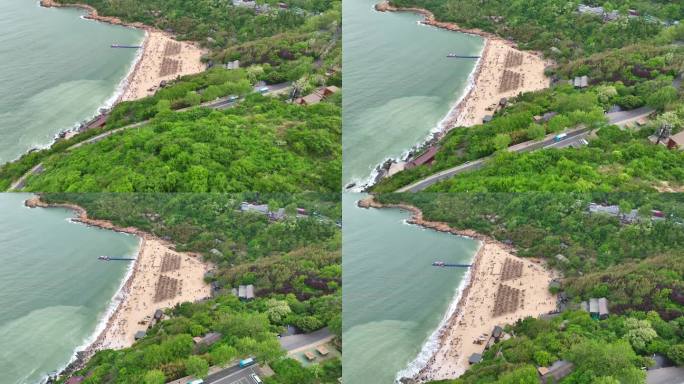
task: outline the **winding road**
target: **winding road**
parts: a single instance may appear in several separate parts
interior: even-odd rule
[[[98,142],[114,134],[125,130],[142,127],[150,122],[150,119],[108,131],[107,131],[75,144],[67,148],[66,151],[70,151],[84,145]],[[238,104],[241,99],[231,99],[231,96],[221,98],[195,106],[180,109],[175,112],[180,112],[199,107],[203,107],[221,110],[233,107]],[[28,171],[17,180],[13,182],[7,192],[13,192],[23,189],[29,176],[40,173],[44,170],[42,161]],[[286,82],[267,86],[270,89],[262,94],[266,95],[276,96],[287,92],[291,84],[290,82]],[[253,91],[258,92],[259,87],[254,87]]]
[[[554,140],[556,133],[550,134],[540,141],[528,141],[509,147],[507,151],[519,153],[534,151],[539,149],[558,148],[566,147],[584,138],[589,134],[591,129],[584,127],[580,127],[564,132],[568,135],[559,141]],[[404,192],[418,192],[423,190],[438,182],[451,178],[459,174],[479,169],[483,167],[492,156],[488,156],[483,158],[462,164],[433,174],[411,184],[396,190],[397,193]],[[647,117],[655,111],[652,107],[643,107],[633,110],[607,113],[608,122],[613,125],[624,126],[643,118]]]

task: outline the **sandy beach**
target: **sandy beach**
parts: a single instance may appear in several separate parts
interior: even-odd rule
[[[142,55],[127,80],[127,84],[120,100],[125,101],[138,99],[152,95],[158,90],[163,81],[169,81],[181,76],[203,72],[206,66],[200,61],[204,51],[192,43],[176,41],[167,33],[147,28]]]
[[[474,85],[450,111],[442,123],[442,130],[441,135],[456,127],[464,127],[480,124],[485,116],[494,114],[502,98],[511,98],[522,93],[544,89],[550,87],[550,80],[544,74],[545,68],[553,63],[542,58],[541,53],[537,52],[518,50],[515,43],[501,38],[484,30],[463,28],[454,23],[442,22],[436,20],[434,15],[430,11],[420,8],[397,8],[391,5],[386,0],[376,5],[376,10],[383,12],[411,12],[423,15],[422,24],[457,32],[479,35],[485,39],[485,46],[473,74],[473,81]]]
[[[153,95],[163,82],[175,79],[180,76],[198,73],[204,71],[207,67],[200,61],[204,52],[196,43],[186,42],[181,42],[174,40],[172,35],[140,23],[126,23],[115,17],[100,16],[95,8],[88,5],[75,3],[59,3],[54,0],[41,0],[40,5],[46,7],[72,7],[84,9],[87,13],[86,18],[117,25],[126,26],[145,30],[146,36],[142,46],[142,51],[134,67],[124,81],[125,87],[117,102],[133,100]]]
[[[88,218],[87,213],[82,207],[69,204],[47,204],[35,196],[24,203],[29,207],[61,207],[76,211],[76,216],[73,220],[87,225],[136,235],[141,238],[141,245],[131,272],[115,298],[119,303],[107,322],[104,329],[87,349],[79,354],[80,364],[84,362],[97,351],[103,349],[118,349],[130,346],[134,343],[135,332],[146,330],[156,309],[170,308],[181,302],[193,302],[210,296],[210,286],[203,281],[204,274],[211,267],[202,261],[200,255],[186,252],[177,252],[172,244],[133,227],[119,227],[107,221]]]
[[[456,32],[478,35],[485,39],[482,53],[469,79],[471,85],[440,122],[437,131],[432,134],[422,143],[417,144],[417,147],[433,145],[451,130],[458,127],[468,127],[483,123],[485,116],[492,116],[501,107],[500,103],[504,98],[509,99],[523,93],[548,88],[551,83],[544,73],[546,67],[553,64],[553,61],[543,59],[541,53],[537,52],[519,50],[514,42],[503,39],[491,33],[478,29],[463,28],[454,23],[437,21],[430,11],[420,8],[398,8],[391,5],[386,0],[375,5],[376,10],[382,12],[408,12],[417,13],[423,16],[422,24]],[[390,176],[403,170],[406,164],[415,154],[423,152],[418,150],[401,161],[395,160],[384,176]]]
[[[435,230],[478,239],[483,243],[474,259],[470,272],[469,282],[462,293],[456,309],[443,328],[439,332],[439,347],[427,364],[416,377],[407,378],[406,383],[420,383],[432,380],[453,379],[464,373],[468,368],[468,357],[474,353],[482,353],[494,327],[513,323],[518,320],[529,316],[536,317],[556,309],[556,298],[548,290],[549,283],[558,276],[539,260],[517,257],[512,247],[470,230],[461,230],[449,227],[447,223],[423,220],[422,212],[415,207],[407,205],[383,205],[370,198],[359,202],[359,207],[370,208],[400,208],[412,213],[409,223]]]

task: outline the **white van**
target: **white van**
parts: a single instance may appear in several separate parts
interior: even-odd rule
[[[251,373],[251,377],[255,384],[262,384],[263,382],[259,377],[259,376],[253,373],[252,375]]]
[[[194,380],[188,383],[189,384],[204,384],[204,381],[201,379],[197,379],[195,380]]]

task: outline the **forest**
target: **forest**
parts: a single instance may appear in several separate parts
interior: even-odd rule
[[[338,223],[341,219],[339,196],[334,194],[110,194],[103,193],[86,194],[42,194],[43,200],[54,203],[67,202],[85,207],[90,218],[105,219],[121,226],[133,226],[173,242],[178,250],[198,252],[217,266],[205,279],[221,288],[212,299],[196,303],[184,303],[166,311],[167,319],[155,325],[144,338],[129,348],[118,350],[104,350],[97,353],[79,373],[88,375],[85,384],[111,383],[152,384],[163,383],[189,375],[205,378],[209,366],[228,364],[239,358],[254,356],[261,362],[269,364],[276,374],[264,382],[271,384],[313,384],[336,383],[341,374],[341,361],[333,359],[307,367],[286,357],[277,338],[286,325],[292,325],[307,333],[327,326],[337,336],[336,343],[341,343],[341,236]],[[274,221],[263,214],[239,211],[242,201],[268,205],[270,210],[285,209],[285,219]],[[236,284],[254,284],[257,298],[247,302],[238,300],[228,289]],[[220,341],[206,348],[194,348],[192,338],[210,332],[220,332],[223,336]]]
[[[43,160],[44,172],[29,178],[25,189],[34,191],[105,192],[233,192],[249,190],[268,192],[290,192],[307,191],[328,192],[340,189],[341,149],[339,145],[341,130],[339,107],[328,102],[304,108],[255,94],[248,97],[236,107],[220,111],[203,108],[182,112],[172,112],[163,106],[148,125],[112,135],[101,141],[56,154]]]
[[[538,383],[537,366],[547,366],[559,359],[571,361],[576,367],[561,383],[644,383],[643,368],[654,364],[650,358],[654,353],[664,355],[677,365],[684,365],[684,273],[682,256],[684,201],[679,194],[639,193],[557,193],[525,192],[527,193],[381,194],[375,198],[384,203],[408,203],[422,210],[425,219],[449,223],[452,228],[471,229],[513,246],[520,257],[539,257],[563,274],[561,289],[570,299],[570,309],[551,319],[525,318],[505,328],[516,336],[498,343],[484,354],[484,361],[473,366],[459,379],[439,382],[454,384],[477,383]],[[607,297],[610,303],[611,316],[605,320],[592,320],[587,313],[571,309],[590,297]],[[604,206],[618,206],[618,214],[591,212],[589,207],[592,203]]]
[[[662,43],[664,39],[670,38],[672,31],[668,31],[666,27],[684,18],[684,5],[678,2],[666,2],[655,0],[631,0],[616,2],[603,0],[585,1],[590,6],[602,6],[606,12],[617,11],[619,16],[616,20],[606,20],[602,17],[591,14],[582,14],[578,12],[579,1],[551,0],[497,0],[484,2],[477,0],[391,0],[392,4],[402,7],[421,7],[432,11],[439,21],[454,22],[465,28],[478,28],[514,41],[523,49],[541,51],[548,57],[558,62],[585,57],[595,53],[646,41]],[[684,29],[680,28],[676,32],[684,37]],[[631,15],[629,9],[634,11]]]
[[[435,192],[477,191],[510,192],[534,190],[545,191],[586,191],[591,190],[616,191],[668,189],[670,182],[675,189],[683,179],[679,171],[684,160],[680,151],[671,151],[662,146],[655,145],[648,139],[667,124],[674,135],[684,129],[684,99],[677,87],[682,83],[678,77],[684,70],[684,47],[673,45],[656,47],[641,44],[596,54],[584,59],[573,60],[557,67],[552,74],[556,80],[589,75],[594,85],[585,90],[578,90],[560,80],[550,89],[523,94],[511,100],[507,107],[498,111],[491,122],[471,127],[459,127],[450,131],[439,143],[439,150],[432,165],[412,168],[385,179],[371,189],[375,192],[389,192],[436,172],[480,158],[491,157],[484,168],[434,185],[431,190]],[[524,142],[539,140],[550,134],[581,126],[592,128],[592,133],[587,138],[590,144],[579,148],[543,149],[526,153],[510,153],[507,147]],[[646,124],[629,129],[620,129],[608,123],[607,112],[617,110],[630,110],[641,107],[653,108],[654,115]],[[540,120],[534,116],[550,116]]]
[[[178,38],[198,41],[209,49],[205,59],[210,70],[200,74],[182,77],[168,83],[153,96],[117,104],[110,112],[105,127],[84,131],[68,139],[60,139],[48,148],[30,151],[15,161],[0,165],[0,190],[4,190],[34,167],[45,162],[64,169],[53,169],[57,178],[68,177],[71,181],[57,182],[53,179],[35,186],[42,191],[273,191],[338,191],[341,168],[341,94],[332,95],[317,107],[294,106],[291,97],[258,97],[253,90],[257,84],[290,84],[295,92],[289,96],[304,96],[323,86],[341,86],[341,3],[337,1],[293,1],[284,9],[276,3],[261,4],[268,12],[233,5],[230,1],[110,1],[91,0],[83,2],[95,6],[101,15],[116,16],[130,22],[142,22],[168,31]],[[109,139],[106,147],[82,149],[71,152],[69,148],[110,130],[121,128],[134,123],[148,123],[136,132],[127,131]],[[235,97],[243,106],[221,115],[187,109],[227,96]],[[223,64],[234,60],[242,61],[241,70],[223,70]],[[129,166],[144,159],[157,165],[133,170]],[[141,143],[156,135],[157,145],[145,148]],[[106,154],[112,156],[107,161],[112,167],[91,157]],[[160,154],[161,145],[169,145],[171,152]],[[154,186],[143,182],[145,178],[157,179]],[[113,184],[102,180],[117,179]],[[160,173],[170,175],[165,181]],[[86,170],[83,161],[92,165]],[[75,181],[86,177],[88,182]],[[174,164],[165,163],[175,158]],[[201,125],[196,118],[203,118]]]

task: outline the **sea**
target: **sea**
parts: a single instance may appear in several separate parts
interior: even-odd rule
[[[131,261],[98,261],[98,256],[136,257],[140,241],[136,236],[87,226],[70,220],[74,215],[73,211],[60,208],[26,208],[23,203],[31,194],[1,193],[0,198],[0,309],[0,384],[32,384],[41,382],[49,372],[61,369],[74,357],[75,351],[89,345],[104,327],[108,316],[115,308],[117,294],[131,268]]]
[[[479,56],[484,46],[484,40],[479,36],[443,30],[418,23],[422,16],[411,13],[376,12],[373,7],[379,0],[345,0],[343,9],[344,83],[343,114],[343,185],[356,184],[354,189],[359,190],[373,179],[376,166],[391,158],[401,158],[415,145],[424,142],[432,133],[441,129],[441,123],[451,109],[467,92],[472,85],[471,76],[478,60],[446,58],[448,53]]]
[[[346,192],[343,196],[343,279],[344,283],[343,302],[343,382],[348,383],[392,384],[399,378],[417,373],[436,350],[437,332],[454,310],[460,294],[465,287],[468,277],[467,270],[460,268],[440,268],[432,266],[432,261],[471,264],[479,246],[479,241],[423,228],[405,223],[410,213],[397,209],[364,209],[356,207],[356,201],[365,195]]]
[[[85,11],[76,9],[54,8],[42,8],[36,0],[1,0],[0,5],[0,83],[0,165],[15,159],[32,149],[49,146],[59,132],[71,129],[96,115],[100,108],[111,106],[123,89],[123,83],[140,52],[135,49],[114,49],[110,47],[112,43],[129,44],[140,44],[144,39],[144,31],[94,21],[83,18]]]

